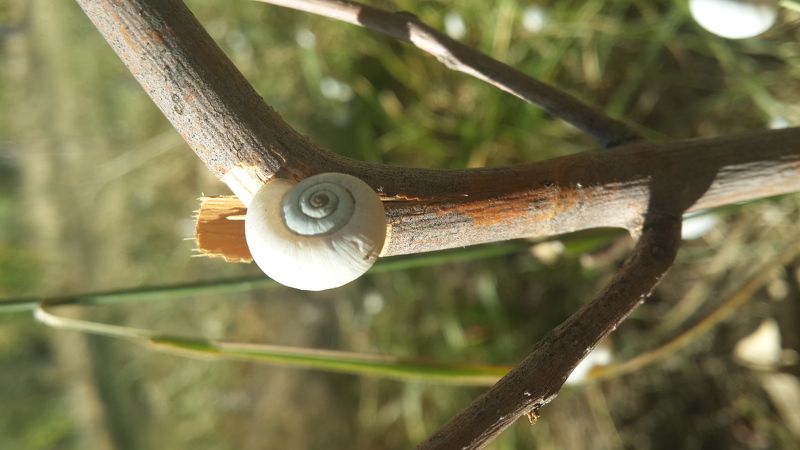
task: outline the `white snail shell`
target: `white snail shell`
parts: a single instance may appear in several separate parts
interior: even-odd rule
[[[768,30],[777,19],[779,4],[778,0],[689,0],[689,6],[691,14],[695,21],[707,30],[719,36],[731,39],[742,39],[754,37]]]
[[[267,182],[255,195],[248,208],[245,221],[245,233],[247,244],[255,262],[264,273],[281,284],[298,289],[317,291],[338,287],[354,280],[367,271],[376,261],[385,241],[387,223],[382,203],[375,191],[363,181],[353,176],[339,173],[322,173],[308,178],[296,184],[278,179]]]

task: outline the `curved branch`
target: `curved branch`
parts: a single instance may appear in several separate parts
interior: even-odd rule
[[[647,223],[631,256],[599,295],[538,342],[526,358],[488,391],[451,420],[421,445],[417,449],[480,449],[490,440],[509,426],[523,414],[538,415],[538,409],[553,400],[571,372],[602,338],[611,333],[651,292],[672,264],[680,244],[681,217],[666,215]]]
[[[636,143],[606,154],[591,152],[513,168],[446,171],[398,168],[349,160],[315,145],[284,122],[277,113],[268,107],[179,0],[76,0],[156,104],[213,173],[229,185],[246,206],[257,189],[272,177],[299,179],[321,172],[345,172],[362,178],[382,195],[391,227],[384,255],[410,253],[525,236],[555,234],[591,227],[616,226],[643,231],[634,253],[607,288],[596,298],[542,340],[530,355],[487,393],[424,444],[422,448],[477,448],[520,416],[547,403],[588,350],[619,323],[646,297],[673,261],[679,240],[680,212],[800,190],[800,128],[766,132],[746,136],[656,144]],[[429,28],[406,16],[400,35],[423,47],[415,36],[437,37]],[[546,98],[553,93],[534,83],[530,96],[555,112],[564,98]],[[570,118],[568,112],[561,115],[601,137],[607,126],[582,122],[583,111]],[[441,39],[438,44],[457,45],[452,64],[463,63],[460,44]],[[524,74],[509,72],[506,90]],[[653,214],[669,204],[668,215]],[[479,70],[472,74],[488,80],[486,72]]]
[[[472,76],[531,103],[536,104],[552,115],[559,117],[595,138],[603,147],[608,148],[640,139],[639,134],[623,123],[610,117],[570,95],[544,83],[532,78],[517,70],[455,40],[427,25],[414,15],[406,12],[395,13],[348,0],[256,0],[265,3],[277,5],[327,17],[373,30],[402,41],[408,42],[433,56],[449,68]]]
[[[651,196],[651,179],[659,177],[661,190],[677,192],[711,186],[688,207],[698,209],[800,190],[800,128],[768,132],[739,137],[652,144],[642,143],[627,145],[609,153],[591,152],[513,168],[446,171],[401,168],[350,160],[316,146],[285,123],[276,112],[268,107],[179,0],[76,0],[150,96],[201,159],[246,205],[255,191],[273,176],[300,180],[315,173],[336,171],[357,175],[382,194],[391,229],[383,255],[406,254],[520,237],[553,235],[581,229],[606,226],[636,228]]]
[[[252,193],[272,177],[301,178],[322,171],[336,155],[313,144],[293,129],[273,110],[268,106],[207,33],[181,0],[76,0],[79,5],[161,111],[213,174],[225,182],[244,201],[248,203]]]
[[[637,228],[654,197],[681,200],[683,209],[690,211],[715,207],[800,190],[800,129],[787,129],[733,137],[654,144],[642,143],[621,147],[611,152],[588,152],[510,168],[445,171],[399,168],[353,162],[350,166],[337,166],[337,171],[352,173],[381,189],[391,229],[382,256],[416,253],[522,237],[543,237],[599,227]],[[218,198],[213,200],[222,207],[207,215],[201,206],[197,235],[220,236],[207,246],[199,240],[200,251],[236,260],[248,259],[242,223],[227,218],[245,214],[244,205],[233,199]]]

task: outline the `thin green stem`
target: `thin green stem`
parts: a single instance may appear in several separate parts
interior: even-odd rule
[[[281,286],[278,283],[262,275],[246,277],[146,287],[138,287],[54,297],[47,297],[48,305],[91,305],[112,304],[150,300],[176,299],[196,295],[223,294],[238,293]],[[457,250],[398,257],[379,261],[371,270],[372,274],[390,272],[422,267],[427,267],[450,263],[484,259],[503,256],[527,250],[531,244],[525,241],[512,241],[501,244],[486,245]],[[34,311],[45,298],[39,297],[26,297],[0,300],[0,315],[13,313]]]
[[[494,383],[511,368],[510,366],[450,364],[441,362],[399,358],[388,356],[325,350],[257,344],[248,344],[157,336],[149,338],[148,343],[154,349],[171,353],[215,359],[249,361],[275,364],[285,367],[323,370],[358,375],[366,375],[399,380],[414,380],[463,385],[477,385],[488,386]]]
[[[175,299],[191,295],[206,294],[245,292],[279,285],[275,282],[263,276],[254,276],[210,281],[163,285],[148,287],[138,287],[107,291],[93,292],[46,298],[49,305],[84,305],[82,306],[134,302],[159,299]],[[27,297],[0,301],[0,314],[34,311],[45,298],[37,297]]]
[[[413,380],[462,385],[491,385],[509,370],[510,366],[454,364],[339,351],[260,344],[251,344],[209,340],[198,338],[169,336],[155,331],[64,317],[54,314],[51,309],[61,305],[46,300],[37,306],[35,316],[40,322],[57,329],[75,331],[122,339],[164,352],[177,355],[200,357],[208,359],[239,360],[273,364],[288,367],[323,370],[358,375],[366,375],[399,380]]]

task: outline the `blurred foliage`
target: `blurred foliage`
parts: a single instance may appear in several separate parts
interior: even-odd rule
[[[227,191],[202,167],[73,2],[0,0],[0,294],[49,295],[257,274],[253,267],[189,257],[196,196]],[[160,354],[124,343],[45,329],[26,315],[0,316],[0,448],[21,449],[217,449],[410,448],[478,394],[480,389],[397,382],[233,362],[219,363]],[[359,28],[255,2],[191,0],[188,5],[261,94],[289,123],[324,145],[355,158],[411,166],[449,168],[508,165],[591,149],[591,140],[534,107],[446,68],[413,48]],[[800,125],[800,13],[783,10],[779,23],[766,35],[743,41],[726,41],[708,34],[693,23],[683,2],[631,0],[540,1],[400,1],[373,3],[413,12],[436,28],[455,15],[465,24],[464,42],[636,124],[652,139],[728,134],[780,124]],[[212,338],[383,353],[459,362],[514,363],[536,340],[591,297],[617,267],[627,247],[619,234],[583,234],[561,237],[558,245],[487,258],[371,275],[333,292],[305,293],[282,289],[247,294],[191,296],[179,301],[104,306],[69,312],[98,320]],[[731,349],[765,317],[780,316],[797,330],[799,317],[784,312],[798,301],[790,277],[777,279],[738,315],[687,351],[636,374],[590,386],[566,389],[533,428],[520,420],[492,448],[794,448],[799,436],[763,389],[761,374],[732,360]],[[676,332],[793,237],[800,219],[800,203],[796,195],[727,210],[703,238],[687,243],[675,268],[651,300],[617,331],[612,344],[617,355],[631,355]]]

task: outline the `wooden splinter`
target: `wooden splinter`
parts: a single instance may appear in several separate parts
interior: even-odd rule
[[[216,257],[221,257],[227,262],[238,262],[245,263],[252,262],[252,257],[244,239],[244,219],[247,207],[235,196],[200,197],[200,206],[195,218],[196,222],[195,239],[199,256]]]

